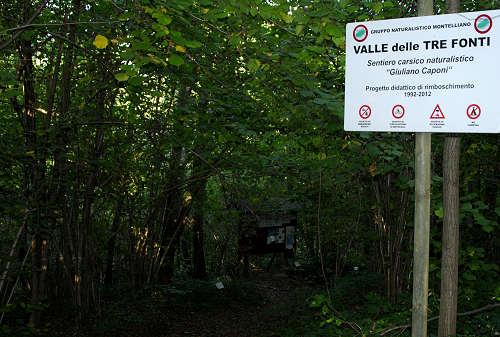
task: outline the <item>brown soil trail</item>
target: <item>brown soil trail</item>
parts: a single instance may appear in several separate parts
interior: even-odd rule
[[[226,306],[211,307],[205,310],[198,310],[187,312],[174,311],[167,313],[169,324],[167,324],[165,333],[163,337],[184,337],[188,336],[205,337],[272,337],[277,336],[276,331],[294,323],[296,313],[306,306],[306,298],[312,294],[313,289],[306,285],[301,281],[290,279],[285,273],[268,273],[260,272],[252,276],[261,299],[256,303],[232,303]]]

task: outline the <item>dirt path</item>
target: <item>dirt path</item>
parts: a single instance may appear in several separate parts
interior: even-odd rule
[[[194,336],[199,337],[273,337],[278,336],[275,332],[293,322],[292,318],[306,306],[305,299],[312,293],[312,289],[298,281],[288,278],[286,274],[278,273],[260,273],[254,276],[255,285],[262,298],[261,302],[252,304],[246,303],[232,303],[226,306],[211,307],[204,310],[196,310],[184,313],[172,311],[168,313],[170,323],[164,337]]]
[[[108,299],[100,316],[88,321],[79,329],[74,324],[74,314],[64,306],[54,310],[48,320],[51,324],[47,336],[54,337],[225,337],[271,337],[294,336],[295,333],[282,333],[286,328],[301,335],[301,323],[311,319],[311,312],[306,303],[306,299],[320,290],[305,283],[303,279],[292,279],[282,272],[266,272],[258,271],[252,273],[249,280],[229,282],[224,290],[220,291],[215,288],[214,282],[194,283],[187,286],[164,285],[151,293],[114,295]]]

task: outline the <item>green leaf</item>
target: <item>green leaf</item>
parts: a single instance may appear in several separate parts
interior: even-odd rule
[[[255,72],[260,68],[261,62],[259,60],[255,59],[250,59],[247,65],[248,68],[250,72]]]
[[[197,41],[187,41],[186,44],[187,47],[192,48],[198,48],[203,46],[203,44],[201,42]]]
[[[274,12],[272,8],[268,6],[267,6],[260,8],[259,12],[262,18],[267,19],[268,19],[274,16]]]
[[[22,94],[22,90],[19,88],[12,88],[5,90],[3,94],[4,94],[6,98],[10,98],[9,99],[14,97],[21,96]]]
[[[319,105],[324,105],[328,103],[329,102],[325,100],[320,98],[316,98],[312,101],[315,103]]]
[[[333,41],[337,47],[345,48],[345,42],[346,44],[345,37],[346,36],[338,36],[340,37],[335,37],[334,36]]]
[[[318,54],[321,54],[325,51],[324,47],[318,46],[308,46],[308,50],[312,51]]]
[[[128,79],[128,83],[134,86],[138,86],[142,84],[142,78],[140,77],[131,77]]]
[[[169,56],[168,61],[171,64],[175,66],[179,66],[183,64],[184,64],[184,59],[180,56],[177,54],[173,54]]]
[[[235,34],[237,35],[233,35],[229,40],[229,44],[233,46],[239,45],[241,43],[241,39],[239,35],[240,34]]]
[[[325,30],[327,34],[332,36],[343,35],[340,30],[336,25],[330,24],[326,26]]]
[[[163,15],[157,18],[157,19],[159,23],[163,25],[167,25],[171,23],[172,22],[172,18],[168,15]]]
[[[122,59],[129,60],[135,57],[135,53],[133,51],[129,50],[124,50],[126,51],[122,52],[120,56]]]
[[[472,204],[470,203],[466,203],[461,205],[461,209],[464,211],[468,211],[472,210]]]
[[[285,22],[285,23],[290,24],[293,22],[293,17],[283,12],[281,13],[280,14],[280,15]]]
[[[118,73],[114,75],[115,79],[119,81],[120,82],[127,81],[129,79],[129,75],[128,75],[125,73]]]
[[[464,273],[464,278],[469,281],[473,281],[477,279],[476,278],[473,274],[469,273]]]
[[[384,6],[382,2],[373,2],[372,5],[373,8],[376,13],[378,13],[382,10]]]
[[[439,217],[438,218],[442,219],[443,217],[443,207],[438,208],[440,209],[435,210],[435,215]]]

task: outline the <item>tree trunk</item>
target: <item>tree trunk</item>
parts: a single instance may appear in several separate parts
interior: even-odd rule
[[[40,152],[39,145],[39,140],[37,136],[37,112],[36,108],[37,104],[35,88],[35,83],[33,57],[34,52],[30,41],[20,40],[19,56],[22,61],[19,71],[19,75],[23,82],[24,104],[24,109],[21,122],[24,130],[26,146],[26,152],[31,154],[31,158],[25,168],[25,184],[26,202],[29,207],[28,230],[33,233],[32,243],[31,303],[34,309],[30,317],[30,322],[37,328],[41,322],[41,314],[39,309],[41,304],[41,299],[45,291],[45,279],[47,268],[47,241],[45,237],[47,230],[45,220],[45,209],[44,196],[46,187],[44,183],[45,177],[45,173],[44,166],[45,160]],[[24,6],[24,16],[25,22],[31,15],[31,7],[28,1]]]
[[[117,204],[113,221],[111,231],[111,236],[108,242],[107,247],[107,251],[106,266],[104,282],[107,287],[111,287],[113,283],[113,267],[114,255],[116,243],[116,237],[117,237],[121,222],[123,201],[123,194],[118,196]]]
[[[409,190],[405,190],[397,191],[394,185],[394,173],[388,173],[385,175],[379,176],[374,179],[373,184],[376,201],[375,225],[379,236],[378,249],[379,255],[380,267],[384,275],[386,298],[395,303],[399,295],[402,291],[404,275],[408,267],[409,260],[406,262],[402,254],[408,233],[408,228],[405,220],[409,211],[410,201]],[[400,174],[410,177],[409,167],[405,167]]]
[[[457,308],[458,275],[459,231],[459,170],[460,148],[460,137],[457,135],[447,135],[444,145],[443,162],[443,213],[442,250],[441,277],[440,310],[440,315],[438,333],[438,337],[454,336],[456,332]],[[458,13],[460,8],[460,0],[446,0],[447,13]]]
[[[457,301],[458,277],[459,230],[459,169],[460,147],[460,137],[456,136],[447,136],[445,139],[443,161],[443,210],[444,214],[443,225],[441,280],[441,290],[440,313],[438,337],[444,337],[456,335]]]
[[[203,177],[200,181],[195,183],[191,192],[192,196],[193,210],[193,277],[197,279],[203,279],[207,277],[206,265],[204,251],[204,232],[203,228],[204,216],[204,212],[203,208],[206,198],[206,186],[208,177]],[[194,165],[193,174],[195,179],[204,174],[201,169],[205,166],[202,164],[200,159],[196,158]]]

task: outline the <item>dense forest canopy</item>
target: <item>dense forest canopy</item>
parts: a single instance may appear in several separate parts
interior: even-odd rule
[[[57,300],[75,309],[76,325],[85,320],[87,312],[100,312],[108,289],[122,287],[136,291],[180,278],[211,280],[242,273],[240,240],[252,215],[265,205],[268,213],[281,212],[283,204],[293,204],[297,220],[294,258],[334,292],[354,267],[379,286],[369,291],[395,304],[411,292],[414,188],[414,135],[409,133],[364,133],[343,131],[345,25],[349,22],[416,16],[416,1],[322,0],[4,0],[0,4],[0,300],[2,332],[13,335],[19,331],[41,333],[45,314]],[[500,226],[500,143],[498,135],[464,134],[460,162],[460,215],[459,306],[462,312],[500,301]],[[435,134],[432,143],[430,289],[435,301],[439,300],[442,213],[443,135]],[[499,9],[500,2],[493,0],[463,0],[461,11]],[[434,14],[446,12],[445,1],[434,1]]]

